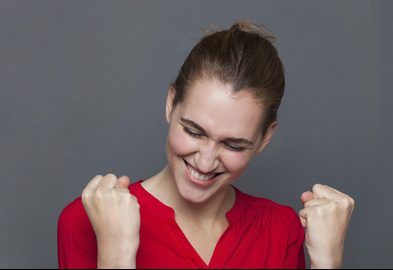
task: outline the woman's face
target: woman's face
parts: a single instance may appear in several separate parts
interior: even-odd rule
[[[253,94],[248,91],[241,91],[233,94],[229,85],[223,84],[216,80],[197,80],[187,91],[185,99],[174,108],[171,107],[175,92],[171,89],[168,93],[166,109],[166,115],[169,125],[169,129],[167,141],[167,156],[170,169],[179,193],[186,200],[195,203],[201,203],[223,190],[243,173],[252,157],[263,149],[269,141],[274,131],[276,123],[272,124],[262,139],[262,132],[263,106],[254,99]]]

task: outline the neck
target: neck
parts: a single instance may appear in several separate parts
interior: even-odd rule
[[[213,196],[206,201],[201,203],[195,203],[185,200],[179,193],[173,178],[173,174],[168,165],[161,171],[160,173],[145,181],[143,186],[153,195],[163,203],[173,208],[177,217],[184,217],[195,222],[202,220],[205,224],[207,220],[213,222],[226,218],[225,214],[230,210],[234,203],[235,197],[235,191],[231,186],[227,186],[223,189],[219,191]]]

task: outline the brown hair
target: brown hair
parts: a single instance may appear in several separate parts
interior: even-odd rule
[[[277,119],[277,112],[284,92],[285,82],[283,66],[276,49],[272,44],[274,37],[263,27],[255,23],[247,21],[239,21],[231,26],[228,30],[214,30],[202,38],[190,52],[180,70],[177,78],[171,85],[175,90],[175,96],[173,102],[173,107],[184,100],[187,88],[197,79],[218,79],[220,82],[231,85],[234,92],[244,90],[252,92],[258,101],[261,101],[266,107],[263,129],[263,135],[269,126]]]

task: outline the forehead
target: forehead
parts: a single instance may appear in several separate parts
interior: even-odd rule
[[[179,110],[182,115],[191,119],[210,131],[213,131],[223,135],[232,135],[253,136],[259,131],[263,117],[263,105],[256,101],[252,93],[244,90],[237,92],[233,92],[230,85],[221,83],[218,80],[206,79],[195,81],[189,88],[183,102],[179,104]]]

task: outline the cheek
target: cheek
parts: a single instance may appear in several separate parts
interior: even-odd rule
[[[197,149],[197,145],[196,140],[184,132],[182,128],[172,127],[170,127],[168,135],[168,150],[173,154],[183,156],[190,154],[196,151]]]
[[[236,175],[240,175],[247,167],[249,163],[251,157],[246,153],[241,153],[232,152],[222,155],[221,160],[223,165],[225,166],[226,170],[232,174]]]

